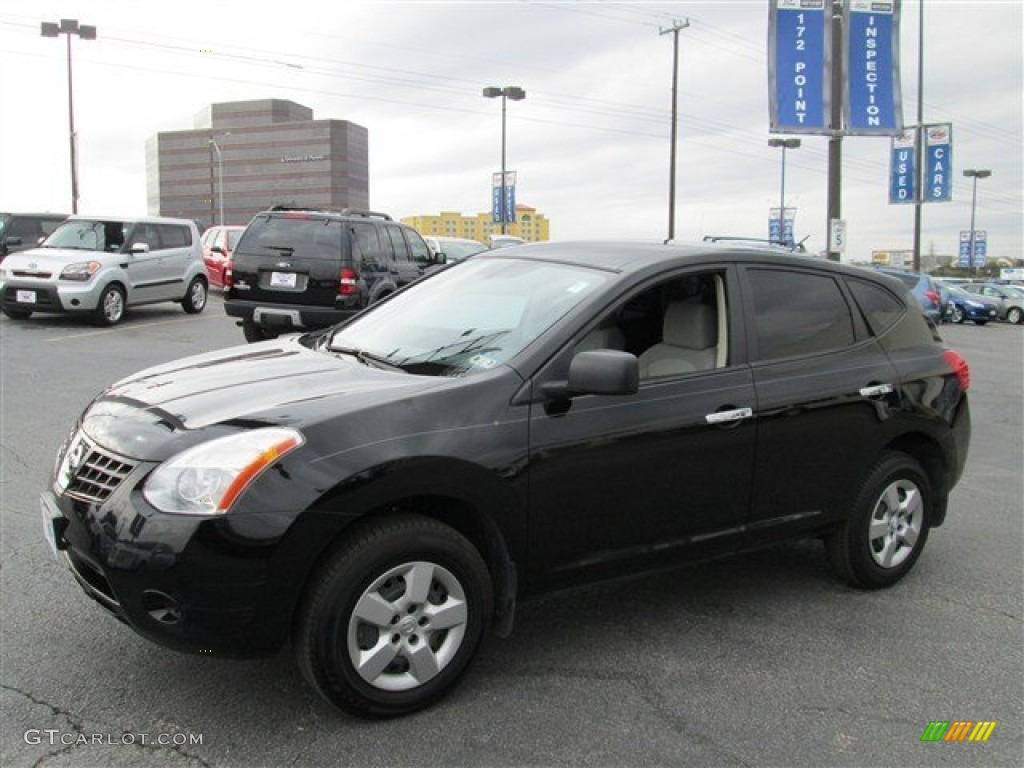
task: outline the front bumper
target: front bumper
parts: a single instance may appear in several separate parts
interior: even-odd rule
[[[36,312],[59,313],[92,312],[97,308],[101,291],[99,281],[94,279],[86,282],[65,281],[61,282],[8,279],[4,283],[0,292],[0,304],[6,309],[22,310]]]

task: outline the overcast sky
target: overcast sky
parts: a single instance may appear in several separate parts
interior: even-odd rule
[[[297,0],[268,7],[248,0],[178,0],[168,3],[121,0],[0,0],[0,82],[4,115],[0,121],[0,211],[70,209],[65,41],[40,37],[39,23],[69,18],[98,27],[97,41],[72,40],[76,128],[79,135],[80,212],[128,215],[146,213],[145,142],[158,132],[192,129],[194,115],[209,103],[268,98],[290,99],[313,109],[315,119],[348,119],[370,130],[370,206],[398,217],[450,210],[472,213],[489,210],[491,173],[500,168],[500,101],[482,98],[482,87],[516,85],[526,89],[526,101],[508,103],[507,167],[518,172],[517,202],[535,207],[550,219],[552,239],[665,238],[668,227],[672,36],[658,34],[677,20],[691,23],[680,34],[676,236],[691,241],[709,233],[767,237],[769,208],[779,204],[780,152],[769,147],[766,53],[769,2],[386,2]],[[959,231],[970,228],[971,188],[963,168],[990,168],[994,175],[978,184],[977,228],[988,231],[990,256],[1022,258],[1022,0],[925,0],[924,121],[953,123],[954,200],[923,207],[922,250],[955,254]],[[869,259],[872,249],[910,249],[913,241],[913,207],[888,205],[889,138],[851,137],[844,140],[842,213],[848,228],[848,259]],[[802,147],[787,153],[786,204],[797,207],[796,236],[816,252],[826,247],[826,137],[804,136]],[[901,55],[905,122],[917,119],[918,1],[902,3]]]

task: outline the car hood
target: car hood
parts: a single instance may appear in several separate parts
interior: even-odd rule
[[[112,255],[103,252],[75,249],[51,248],[31,248],[10,254],[5,258],[3,264],[5,270],[29,270],[39,272],[49,271],[57,274],[68,264],[100,259]]]
[[[411,397],[452,380],[398,373],[370,367],[350,356],[326,354],[305,347],[296,336],[190,357],[141,371],[112,385],[95,400],[84,416],[82,426],[88,436],[110,450],[130,458],[160,460],[186,446],[238,428],[277,424],[300,427],[323,418],[370,407],[385,401]]]

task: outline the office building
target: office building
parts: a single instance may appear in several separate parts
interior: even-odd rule
[[[147,141],[146,151],[148,210],[150,214],[196,219],[207,226],[220,223],[246,224],[253,215],[273,205],[326,208],[368,208],[368,129],[345,120],[313,120],[313,110],[288,100],[269,99],[208,105],[194,117],[194,129],[159,133]]]
[[[501,224],[493,221],[491,212],[463,215],[459,212],[443,211],[437,215],[418,215],[401,218],[402,223],[407,224],[426,236],[441,236],[467,238],[486,243],[490,234],[500,234]],[[550,239],[550,223],[543,213],[538,213],[536,209],[525,205],[516,205],[516,221],[506,225],[507,234],[520,237],[529,242],[546,241]]]

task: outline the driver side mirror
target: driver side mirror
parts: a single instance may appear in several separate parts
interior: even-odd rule
[[[608,395],[628,395],[637,393],[639,384],[639,365],[637,356],[627,352],[608,349],[582,351],[575,355],[570,363],[567,380],[544,383],[542,390],[545,396],[550,399],[566,399],[585,394]]]

